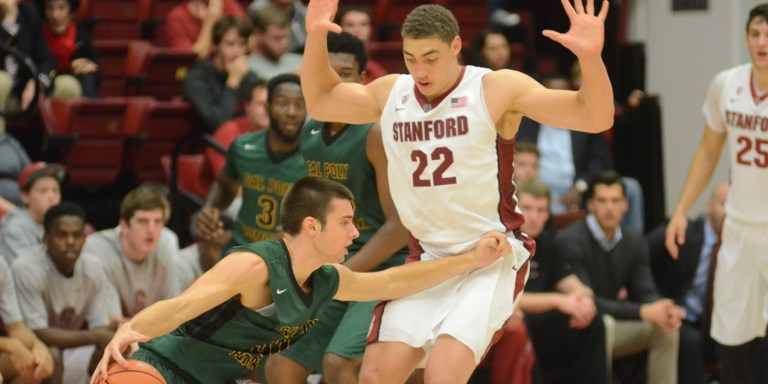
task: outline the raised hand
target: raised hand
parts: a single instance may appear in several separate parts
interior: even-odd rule
[[[310,0],[310,1],[307,7],[306,22],[306,30],[309,32],[323,32],[328,31],[336,33],[340,33],[342,30],[338,24],[332,23],[338,8],[338,0]]]
[[[608,0],[603,0],[599,14],[595,15],[594,0],[587,0],[587,5],[585,10],[582,0],[574,0],[575,5],[571,5],[570,0],[561,0],[566,13],[570,21],[570,28],[567,33],[561,33],[550,30],[543,31],[543,35],[559,43],[572,52],[579,58],[585,56],[601,54],[604,42],[604,24],[608,11]]]

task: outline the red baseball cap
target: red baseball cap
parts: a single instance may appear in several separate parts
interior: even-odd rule
[[[35,162],[30,164],[23,169],[18,178],[20,191],[28,191],[37,179],[44,177],[51,177],[57,179],[60,184],[63,180],[65,175],[65,168],[60,164],[42,162]]]

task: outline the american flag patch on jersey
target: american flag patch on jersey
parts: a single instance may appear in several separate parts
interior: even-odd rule
[[[461,97],[452,97],[451,100],[451,106],[452,108],[465,107],[467,103],[467,99],[466,95]]]

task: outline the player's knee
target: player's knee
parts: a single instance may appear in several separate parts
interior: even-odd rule
[[[281,384],[306,383],[306,379],[310,372],[306,368],[290,359],[280,354],[272,355],[267,361],[265,367],[265,375],[269,384]]]
[[[359,372],[362,361],[361,359],[352,359],[329,353],[325,353],[323,361],[323,372],[325,377],[329,379],[329,382],[340,382],[337,380],[333,380],[333,378],[348,377],[357,377]]]
[[[383,384],[386,376],[383,371],[381,366],[374,364],[369,364],[367,363],[361,367],[359,376],[359,380],[360,384]]]

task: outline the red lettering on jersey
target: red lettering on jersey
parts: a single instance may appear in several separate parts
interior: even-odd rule
[[[457,135],[456,124],[456,119],[452,118],[448,118],[450,119],[446,119],[446,133],[447,137],[452,137]]]
[[[458,130],[458,135],[466,135],[468,132],[468,119],[467,117],[462,115],[457,117],[457,122],[458,122],[457,126]]]
[[[445,122],[442,120],[436,120],[433,125],[434,129],[434,136],[436,139],[440,139],[444,137],[445,135]]]

